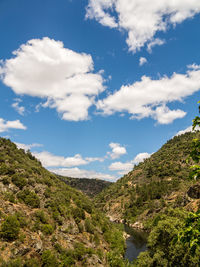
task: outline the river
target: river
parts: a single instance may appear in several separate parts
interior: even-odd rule
[[[131,236],[126,239],[126,244],[127,248],[126,249],[125,258],[129,260],[130,261],[132,261],[137,258],[141,251],[142,252],[147,250],[147,239],[148,235],[146,232],[142,231],[136,230],[125,225],[125,232]]]

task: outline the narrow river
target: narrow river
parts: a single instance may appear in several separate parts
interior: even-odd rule
[[[142,252],[147,250],[147,239],[148,235],[146,232],[142,231],[136,230],[125,225],[125,229],[126,233],[130,235],[130,236],[131,237],[127,238],[126,243],[127,248],[126,249],[125,258],[129,260],[130,261],[132,261],[137,258],[141,251]]]

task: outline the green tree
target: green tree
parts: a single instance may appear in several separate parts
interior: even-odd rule
[[[1,227],[1,235],[5,240],[12,241],[18,238],[19,233],[20,229],[20,224],[15,215],[9,215],[2,224]]]
[[[191,250],[192,255],[195,255],[195,251],[200,250],[200,210],[199,210],[195,213],[190,213],[187,219],[186,220],[185,225],[182,230],[179,234],[179,240],[184,244],[189,244],[189,246]],[[191,167],[192,169],[190,176],[192,178],[195,180],[199,180],[200,178],[200,164],[199,166],[200,158],[200,139],[194,139],[193,142],[193,149],[191,153],[191,157],[195,164]],[[193,130],[194,130],[198,127],[200,127],[200,117],[198,116],[197,115],[193,121]],[[199,114],[200,112],[200,104],[199,106]]]

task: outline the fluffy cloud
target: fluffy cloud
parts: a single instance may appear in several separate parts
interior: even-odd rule
[[[85,158],[85,159],[79,154],[74,155],[76,156],[70,157],[65,157],[54,155],[46,151],[42,151],[44,152],[33,152],[33,155],[40,160],[42,164],[46,167],[71,167],[75,166],[86,165],[94,161],[102,161],[102,159],[100,158]]]
[[[102,113],[106,115],[110,115],[119,112],[127,112],[131,115],[131,119],[141,119],[146,117],[150,117],[154,119],[161,124],[167,124],[178,118],[183,118],[186,114],[185,112],[179,109],[175,110],[170,110],[166,105],[171,102],[178,101],[182,101],[186,97],[191,95],[196,92],[200,89],[200,66],[194,65],[188,66],[188,71],[184,74],[179,74],[175,73],[170,77],[165,76],[157,80],[154,80],[149,77],[145,76],[142,77],[141,80],[130,85],[124,85],[117,91],[103,100],[99,100],[97,104],[97,108],[102,111]]]
[[[26,151],[31,149],[35,147],[41,147],[44,145],[35,143],[33,144],[24,144],[15,142],[15,143],[19,149],[24,149]]]
[[[178,136],[184,134],[188,132],[193,132],[192,126],[190,126],[185,129],[178,132],[175,136]],[[200,130],[200,127],[198,126],[194,129],[196,130]]]
[[[112,171],[118,171],[118,174],[123,175],[127,173],[133,169],[134,165],[138,164],[139,163],[144,161],[144,159],[148,158],[152,155],[151,154],[144,152],[146,153],[139,153],[132,161],[123,163],[121,162],[115,162],[110,165],[109,168]]]
[[[52,172],[63,176],[73,177],[76,178],[93,178],[105,180],[115,181],[117,178],[115,176],[107,174],[95,172],[96,171],[91,171],[77,168],[68,168],[52,169],[48,169]]]
[[[25,107],[21,106],[20,107],[20,102],[21,104],[22,100],[17,98],[18,99],[14,99],[15,101],[12,105],[12,106],[20,115],[24,115],[25,109]]]
[[[77,53],[64,47],[62,42],[47,38],[29,40],[26,44],[21,45],[19,49],[13,52],[14,57],[5,61],[2,65],[0,72],[4,84],[12,88],[15,93],[19,95],[27,95],[44,99],[47,101],[41,106],[46,107],[55,108],[62,116],[63,120],[69,120],[76,121],[88,119],[88,110],[90,106],[94,104],[94,100],[97,95],[104,90],[102,72],[97,73],[93,73],[93,61],[90,55],[82,53]]]
[[[126,150],[126,148],[122,146],[118,143],[110,143],[109,146],[112,150],[112,152],[108,152],[107,154],[113,159],[116,159],[123,155],[127,153]]]
[[[5,132],[9,130],[10,129],[18,129],[25,130],[27,129],[26,126],[23,125],[19,120],[11,121],[6,121],[2,118],[0,118],[0,132]]]
[[[146,62],[147,64],[147,59],[144,57],[140,57],[139,62],[140,67],[141,66],[145,64]]]
[[[146,44],[150,43],[155,45],[160,43],[154,41],[156,40],[155,36],[158,31],[166,31],[170,25],[176,26],[175,25],[182,22],[186,19],[191,17],[200,12],[200,0],[161,0],[163,1],[155,0],[88,0],[88,4],[86,18],[95,19],[103,25],[112,28],[124,29],[127,32],[128,36],[126,41],[129,47],[129,50],[135,52]]]

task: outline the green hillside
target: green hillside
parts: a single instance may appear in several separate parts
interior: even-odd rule
[[[79,178],[74,178],[57,175],[57,177],[63,181],[70,186],[77,189],[81,191],[85,194],[92,198],[93,197],[100,193],[101,191],[113,183],[103,180],[97,179]]]
[[[16,145],[9,140],[0,137],[0,262],[1,266],[46,266],[109,266],[109,262],[116,258],[120,261],[123,255],[124,249],[124,240],[122,235],[122,231],[110,223],[101,212],[97,211],[87,196],[67,185],[51,173],[42,167],[40,162],[32,156],[30,152],[25,153],[23,149],[17,149]]]
[[[196,133],[187,133],[181,136],[177,136],[170,140],[157,152],[134,168],[132,171],[103,191],[96,197],[96,206],[103,210],[109,216],[112,221],[121,222],[125,222],[134,228],[138,228],[149,232],[149,235],[147,244],[148,250],[140,254],[133,264],[136,267],[170,267],[196,267],[200,266],[200,213],[189,213],[198,211],[200,208],[200,184],[195,181],[189,180],[190,167],[193,163],[189,157],[192,150],[192,140],[200,137],[200,132]]]
[[[187,162],[192,148],[192,140],[195,138],[199,138],[200,134],[199,132],[195,133],[190,132],[183,135],[177,136],[170,140],[159,150],[143,162],[136,166],[135,166],[133,170],[103,191],[96,197],[96,205],[108,214],[113,221],[123,221],[133,223],[138,220],[143,220],[161,210],[167,206],[177,207],[189,205],[189,201],[186,193],[193,182],[188,180],[190,169],[191,161]]]

